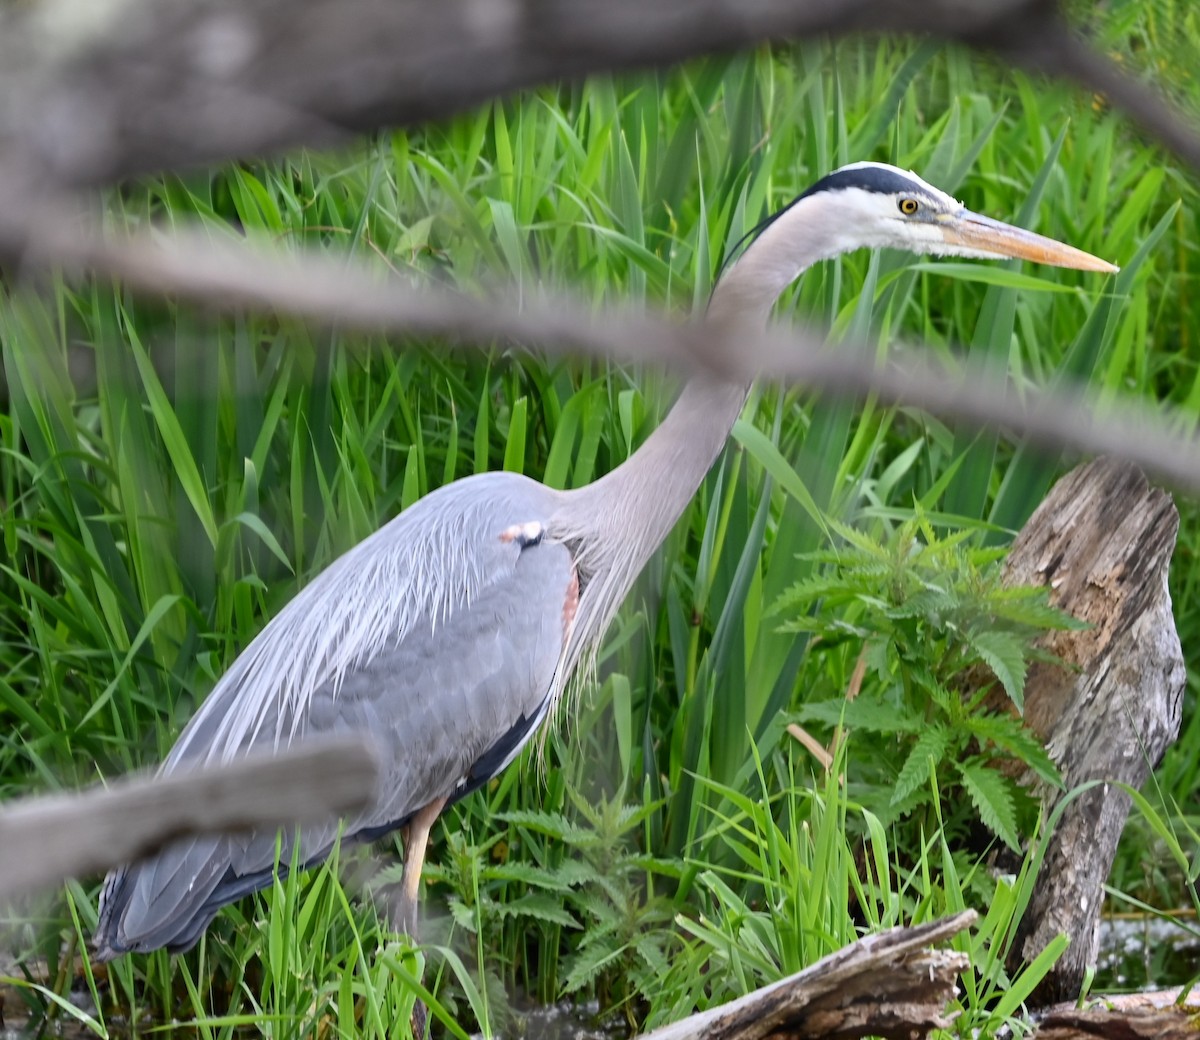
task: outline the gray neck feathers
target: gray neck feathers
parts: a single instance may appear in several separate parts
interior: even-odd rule
[[[674,526],[718,456],[745,403],[749,386],[701,373],[690,380],[666,418],[633,455],[615,470],[584,488],[564,493],[552,524],[552,535],[573,547],[584,585],[563,675],[588,657],[646,562]],[[713,295],[706,319],[730,329],[761,329],[780,293],[812,262],[841,251],[838,228],[821,220],[820,197],[800,200],[765,229],[721,279]]]

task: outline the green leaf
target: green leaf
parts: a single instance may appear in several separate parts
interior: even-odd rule
[[[1043,782],[1060,789],[1063,781],[1055,763],[1036,736],[1018,719],[1005,715],[988,714],[984,715],[974,714],[967,716],[964,723],[967,729],[977,740],[986,752],[988,743],[1012,755],[1034,771]]]
[[[546,893],[528,893],[518,898],[497,907],[502,916],[521,916],[569,928],[581,928],[580,922],[557,900]]]
[[[972,633],[969,642],[970,647],[993,672],[1018,710],[1023,711],[1023,694],[1026,676],[1026,648],[1021,639],[1010,633],[993,630],[985,630]]]
[[[944,725],[933,725],[921,733],[906,759],[896,780],[890,803],[893,808],[903,802],[916,790],[927,782],[931,771],[940,764],[951,744],[951,735]]]
[[[623,954],[623,946],[609,937],[609,941],[594,941],[579,950],[577,954],[567,960],[569,967],[568,975],[562,984],[562,991],[569,994],[577,992],[593,982],[603,969]]]
[[[277,560],[278,559],[289,572],[294,573],[291,562],[274,535],[257,514],[246,512],[241,512],[226,522],[226,525],[239,525],[245,527],[259,538]]]
[[[514,402],[512,410],[503,463],[503,470],[520,473],[524,472],[526,445],[526,432],[528,405],[528,398],[522,396]]]
[[[508,862],[483,867],[481,877],[489,881],[516,882],[535,888],[562,892],[570,889],[571,883],[563,879],[559,870],[538,866],[519,860],[513,860]]]
[[[175,475],[194,510],[212,547],[217,547],[218,529],[206,488],[183,430],[150,360],[141,344],[131,338],[129,345],[136,362],[153,416],[175,470]]]
[[[1010,781],[981,761],[973,759],[959,764],[958,772],[963,785],[984,824],[1010,848],[1019,853],[1021,849],[1017,831],[1015,807]]]
[[[518,810],[507,812],[497,813],[495,818],[502,822],[527,828],[536,832],[563,841],[569,835],[576,833],[578,829],[568,818],[561,814],[529,810]]]
[[[457,926],[474,935],[478,929],[478,921],[477,908],[467,905],[456,896],[451,896],[447,902],[452,918]]]
[[[1047,589],[1017,586],[1012,588],[999,588],[989,597],[989,604],[992,614],[998,618],[1041,630],[1084,630],[1092,627],[1090,623],[1076,618],[1064,611],[1050,605],[1046,600]]]
[[[819,528],[826,530],[826,517],[810,493],[804,482],[769,437],[752,424],[740,419],[734,425],[731,435],[803,509]]]
[[[894,706],[883,704],[871,699],[861,697],[852,701],[841,699],[817,702],[803,706],[797,714],[801,721],[820,721],[832,726],[842,724],[853,730],[861,730],[880,734],[918,731],[922,725],[921,719],[904,711],[897,711]]]
[[[997,1003],[993,1013],[994,1020],[1000,1022],[1017,1014],[1021,1007],[1047,975],[1071,943],[1065,934],[1057,934],[1046,946],[1020,973],[1003,993]]]
[[[1078,294],[1080,290],[1073,286],[1047,280],[1039,276],[1025,273],[1002,266],[949,262],[920,261],[909,266],[911,270],[964,281],[1027,292]]]

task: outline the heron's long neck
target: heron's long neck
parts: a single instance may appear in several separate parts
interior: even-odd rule
[[[634,565],[638,570],[675,524],[719,454],[745,402],[749,386],[700,374],[690,380],[664,420],[629,459],[604,477],[575,493],[602,545],[610,546],[623,556],[631,550],[639,559]]]
[[[600,480],[571,494],[573,513],[599,536],[599,545],[622,553],[623,561],[639,569],[665,537],[688,504],[722,448],[746,400],[749,386],[701,374],[690,381],[664,421],[626,462]],[[802,198],[773,221],[721,279],[710,302],[706,320],[730,330],[729,347],[736,350],[736,328],[761,329],[780,293],[814,262],[848,249],[845,230],[816,199]]]

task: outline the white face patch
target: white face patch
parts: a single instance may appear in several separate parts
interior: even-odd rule
[[[916,253],[989,257],[993,255],[979,250],[969,251],[955,243],[947,242],[942,227],[943,220],[966,212],[962,203],[915,174],[884,163],[860,162],[841,167],[826,180],[841,180],[844,186],[833,186],[812,196],[813,206],[807,207],[805,225],[821,224],[832,253],[843,253],[859,247],[900,249]],[[859,174],[860,184],[845,184],[845,174]]]

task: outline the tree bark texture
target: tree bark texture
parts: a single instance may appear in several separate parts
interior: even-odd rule
[[[970,967],[967,954],[928,948],[973,925],[977,915],[971,910],[943,920],[866,937],[834,953],[801,972],[721,1006],[695,1015],[644,1035],[643,1040],[807,1040],[849,1040],[866,1036],[897,1040],[916,1040],[936,1029],[950,1028],[944,1007],[954,997],[958,976]]]
[[[1193,1040],[1200,1035],[1200,1009],[1194,1005],[1157,1004],[1136,1002],[1140,994],[1121,999],[1115,1006],[1102,1006],[1079,1009],[1069,1007],[1052,1009],[1041,1020],[1034,1035],[1035,1040]]]
[[[1126,793],[1109,785],[1114,780],[1138,788],[1145,782],[1179,731],[1185,671],[1167,585],[1167,573],[1178,530],[1178,514],[1169,494],[1150,486],[1136,466],[1103,457],[1074,470],[1058,483],[1019,534],[1006,563],[1006,582],[1050,586],[1050,602],[1092,626],[1086,630],[1048,633],[1042,645],[1074,669],[1039,662],[1030,669],[1025,692],[1024,718],[1044,742],[1062,772],[1066,793],[1042,791],[1048,809],[1066,798],[1010,958],[1010,966],[1033,959],[1058,933],[1065,933],[1072,943],[1034,997],[1038,1006],[1076,998],[1088,966],[1096,962],[1102,892],[1131,803]],[[1070,792],[1090,780],[1107,782],[1073,797]]]

